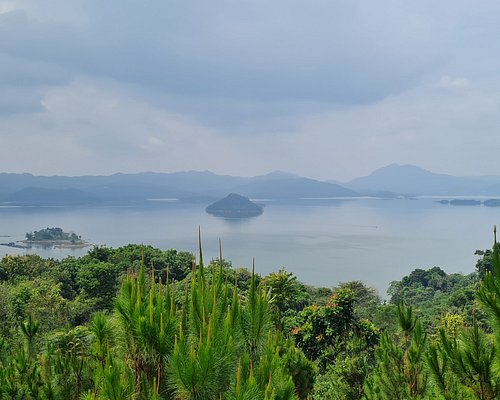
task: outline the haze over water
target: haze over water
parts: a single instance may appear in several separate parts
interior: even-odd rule
[[[359,280],[378,289],[383,297],[390,281],[400,279],[416,268],[442,267],[446,272],[473,273],[476,260],[475,249],[489,249],[493,243],[492,226],[500,220],[500,208],[456,206],[438,204],[433,199],[405,200],[358,199],[354,200],[308,200],[298,204],[282,204],[267,202],[263,216],[239,220],[228,220],[205,214],[204,204],[184,204],[176,202],[165,202],[133,206],[111,207],[8,208],[0,206],[0,236],[0,242],[22,240],[26,232],[57,226],[67,231],[74,231],[93,244],[115,247],[133,243],[142,243],[165,249],[173,248],[197,253],[197,228],[201,226],[204,256],[206,260],[218,256],[218,238],[222,240],[224,258],[231,260],[234,267],[243,266],[251,268],[253,256],[257,273],[265,274],[283,267],[292,272],[303,282],[317,286],[334,286],[341,282]],[[85,254],[89,249],[50,249],[34,248],[28,251],[47,257],[61,258],[68,255],[79,256]],[[1,246],[0,254],[14,253],[22,254],[27,251]]]

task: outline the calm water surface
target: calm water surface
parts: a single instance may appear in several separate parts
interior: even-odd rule
[[[183,204],[176,202],[153,202],[149,205],[101,207],[26,207],[16,208],[0,206],[0,236],[0,242],[22,240],[26,232],[58,226],[68,231],[74,231],[93,244],[103,244],[114,247],[134,243],[149,244],[162,249],[174,248],[197,253],[197,228],[201,225],[205,258],[217,257],[218,252],[218,239],[222,239],[224,258],[232,261],[233,265],[250,267],[254,256],[256,269],[262,275],[283,267],[297,275],[301,281],[318,286],[333,286],[342,281],[359,280],[378,289],[383,296],[390,281],[399,279],[415,268],[441,267],[448,272],[472,273],[477,257],[474,250],[491,248],[493,224],[500,223],[500,209],[481,206],[459,206],[441,205],[430,199],[406,200],[359,199],[355,200],[308,200],[298,204],[279,204],[267,201],[263,215],[245,220],[227,220],[205,214],[205,204]],[[37,249],[27,250],[48,257],[60,258],[70,255],[81,256],[89,249]],[[1,246],[0,254],[23,254],[27,251]]]

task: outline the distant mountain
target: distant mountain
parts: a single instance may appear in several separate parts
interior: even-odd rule
[[[245,218],[259,215],[263,213],[263,207],[238,194],[232,193],[220,200],[213,203],[206,208],[207,213],[227,218]]]
[[[73,204],[89,202],[116,202],[143,201],[149,199],[174,198],[184,200],[210,202],[228,193],[235,192],[254,198],[293,199],[308,197],[325,197],[356,196],[355,192],[337,185],[297,176],[279,171],[256,177],[241,177],[215,174],[209,171],[189,171],[173,173],[160,173],[116,174],[108,176],[85,176],[75,177],[53,176],[36,176],[29,174],[0,174],[0,201],[5,201],[23,204]]]
[[[256,179],[251,182],[236,188],[238,193],[240,193],[251,198],[291,199],[330,197],[349,197],[359,195],[354,191],[338,185],[334,184],[301,177],[294,177],[292,178],[286,177],[284,178],[268,179],[264,180],[260,179]]]
[[[319,181],[279,171],[256,177],[244,177],[225,175],[219,175],[209,171],[191,171],[171,173],[145,173],[127,174],[119,173],[107,176],[37,176],[30,174],[20,174],[0,173],[0,202],[9,202],[19,204],[40,204],[44,205],[77,204],[103,202],[120,203],[144,201],[148,199],[174,198],[186,201],[209,203],[224,196],[228,193],[237,193],[255,199],[269,199],[292,200],[309,198],[352,197],[366,195],[386,197],[422,195],[449,196],[467,196],[481,195],[495,197],[500,197],[500,176],[463,177],[434,173],[416,166],[392,164],[374,171],[368,176],[358,178],[346,183]]]
[[[266,180],[271,180],[290,179],[299,178],[298,176],[293,174],[281,171],[274,171],[267,174],[260,176],[258,176],[251,179],[254,180],[261,180],[259,181]]]
[[[36,187],[50,189],[63,189],[71,187],[70,181],[73,179],[69,177],[45,176],[36,176],[26,173],[21,174],[5,173],[0,173],[0,199],[5,200],[6,197],[11,195],[16,192],[26,188],[32,188]]]
[[[434,173],[419,167],[411,165],[404,165],[392,164],[385,167],[378,169],[367,176],[354,179],[342,185],[364,194],[380,192],[386,192],[404,195],[435,195],[439,196],[468,195],[489,195],[496,196],[500,195],[500,177],[488,176],[490,177],[463,177]]]
[[[94,184],[86,187],[86,190],[105,199],[113,201],[131,199],[172,198],[193,198],[204,197],[212,199],[219,197],[223,194],[231,191],[233,187],[246,182],[247,178],[219,175],[206,171],[202,172],[194,171],[187,172],[162,173],[117,174],[110,176],[104,181],[98,181]]]

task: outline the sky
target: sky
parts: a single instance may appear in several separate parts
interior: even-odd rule
[[[238,0],[155,0],[141,1],[119,0],[0,0],[0,172],[28,172],[38,175],[105,175],[119,172],[209,170],[221,174],[252,176],[279,170],[318,179],[346,181],[392,163],[417,165],[435,172],[459,175],[500,175],[500,1],[422,0]]]

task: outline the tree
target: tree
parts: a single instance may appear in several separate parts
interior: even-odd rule
[[[497,399],[500,392],[500,378],[495,370],[496,348],[489,335],[481,331],[477,322],[475,320],[471,327],[465,327],[447,334],[445,330],[441,328],[439,340],[429,354],[429,362],[434,378],[445,397],[450,399],[458,392],[466,396],[473,396],[479,400],[490,400]]]
[[[418,318],[414,314],[411,306],[405,308],[401,303],[398,307],[398,315],[400,331],[396,337],[392,338],[386,333],[382,333],[380,344],[376,350],[376,365],[373,375],[366,381],[365,390],[365,399],[370,400],[395,400],[422,399],[427,393],[428,374],[425,367],[425,358],[427,342],[427,337]]]
[[[380,297],[375,289],[367,286],[360,281],[351,281],[340,283],[338,289],[348,289],[352,291],[355,299],[354,311],[357,316],[362,319],[373,320],[381,301]]]
[[[367,346],[364,339],[356,335],[352,335],[347,338],[344,351],[338,354],[333,363],[328,365],[324,374],[318,375],[314,388],[314,392],[313,399],[321,400],[325,399],[340,400],[358,400],[362,398],[364,393],[364,382],[373,369],[374,362],[373,351],[367,350]]]
[[[494,268],[493,261],[493,252],[490,248],[484,251],[482,250],[476,250],[475,255],[481,256],[481,258],[477,260],[476,265],[476,269],[481,280],[484,278],[487,272],[493,272]]]
[[[350,289],[338,289],[332,296],[329,303],[324,306],[313,305],[305,308],[298,315],[299,326],[293,329],[292,333],[299,348],[301,348],[309,359],[318,361],[321,370],[325,371],[326,365],[334,361],[338,355],[346,349],[345,344],[352,335],[356,335],[364,339],[367,348],[373,348],[378,341],[379,331],[368,321],[360,320],[354,312],[354,305],[355,301],[354,294]]]
[[[264,287],[270,291],[271,297],[271,301],[276,313],[275,318],[276,324],[279,329],[287,328],[291,324],[290,321],[283,321],[284,317],[288,320],[295,322],[295,317],[297,312],[303,309],[306,305],[310,304],[310,297],[304,285],[302,285],[292,273],[286,272],[283,267],[276,273],[272,272],[262,280]]]
[[[116,296],[118,285],[119,270],[117,266],[110,263],[100,262],[94,262],[81,264],[76,274],[76,282],[78,286],[80,295],[84,298],[95,300],[96,310],[110,309]]]
[[[479,284],[477,274],[462,275],[457,273],[448,274],[436,266],[427,270],[417,269],[401,280],[392,282],[389,287],[390,303],[396,305],[402,302],[412,305],[414,311],[418,316],[425,330],[431,333],[437,333],[437,327],[441,319],[446,313],[451,312],[462,315],[466,320],[471,321],[474,313],[481,322],[485,319],[477,313],[474,306],[475,295]]]

